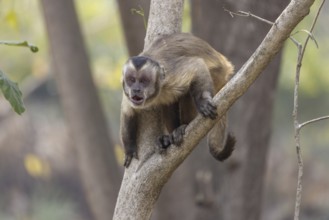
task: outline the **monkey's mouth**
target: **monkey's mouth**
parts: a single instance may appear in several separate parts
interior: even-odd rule
[[[131,101],[136,105],[139,105],[143,103],[144,102],[144,98],[141,96],[135,95],[131,97]]]

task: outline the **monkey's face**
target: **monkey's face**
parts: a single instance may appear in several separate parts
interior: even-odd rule
[[[149,58],[139,56],[130,58],[124,66],[123,73],[123,78],[122,83],[124,92],[126,96],[129,100],[134,108],[145,108],[150,106],[152,102],[159,93],[160,73],[161,69],[158,64]]]

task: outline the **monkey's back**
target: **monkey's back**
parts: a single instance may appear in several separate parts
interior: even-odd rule
[[[201,39],[196,37],[191,34],[187,33],[178,33],[174,34],[161,37],[155,40],[142,54],[156,60],[161,64],[170,64],[164,67],[168,72],[168,74],[180,74],[174,71],[176,69],[175,64],[181,59],[192,57],[202,58],[209,70],[213,79],[214,84],[216,92],[220,90],[229,79],[233,73],[233,66],[224,56],[214,49],[206,42]]]
[[[177,34],[167,35],[159,38],[154,41],[142,54],[148,56],[157,60],[165,60],[165,61],[177,59],[181,57],[198,57],[203,58],[208,61],[217,61],[218,52],[212,48],[209,44],[202,40],[188,33],[175,33]]]

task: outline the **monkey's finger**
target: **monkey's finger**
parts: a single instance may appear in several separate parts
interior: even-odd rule
[[[126,152],[125,158],[124,165],[126,168],[129,167],[130,164],[133,158],[137,159],[138,161],[139,157],[138,159],[138,155],[137,151],[133,150],[134,151],[131,151],[127,153]]]
[[[186,130],[187,125],[183,124],[185,125],[182,125],[174,130],[172,134],[172,144],[175,144],[177,146],[181,145],[181,144],[183,141],[183,137],[185,133],[185,128]]]
[[[124,163],[124,167],[128,168],[131,162],[133,157],[130,155],[126,155],[125,158]]]
[[[216,110],[211,110],[213,111],[210,111],[209,117],[213,120],[217,118],[218,115]]]
[[[134,158],[138,160],[139,158],[136,150],[133,154],[133,158]]]
[[[217,111],[216,110],[218,109],[210,107],[209,106],[208,112],[208,116],[213,119],[215,119],[217,116]]]
[[[173,134],[173,144],[177,146],[180,146],[183,141],[183,135],[179,134]]]
[[[217,118],[217,107],[209,103],[207,106],[202,109],[201,113],[204,117],[208,117],[214,120],[215,119]]]

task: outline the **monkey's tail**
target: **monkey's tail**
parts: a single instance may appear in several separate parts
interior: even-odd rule
[[[207,138],[208,142],[209,150],[212,156],[216,159],[220,161],[223,161],[229,157],[232,153],[235,147],[236,140],[234,136],[226,131],[226,116],[223,116],[216,124],[209,133]]]
[[[227,136],[226,141],[224,147],[224,148],[219,151],[218,150],[218,149],[213,148],[209,146],[210,148],[210,152],[214,158],[220,161],[223,161],[230,157],[235,148],[235,146],[236,140],[234,136],[229,133]]]

